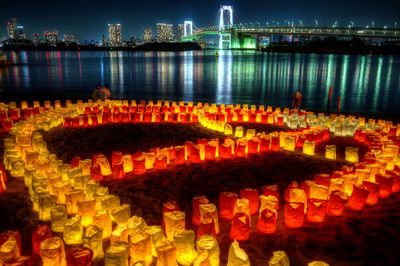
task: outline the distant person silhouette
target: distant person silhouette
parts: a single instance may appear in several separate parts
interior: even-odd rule
[[[100,99],[100,91],[102,88],[101,84],[98,84],[95,89],[94,89],[92,93],[92,97],[93,101],[98,101],[96,100]]]
[[[301,90],[298,90],[294,93],[293,98],[293,109],[298,110],[300,107],[302,99],[302,95],[303,96],[301,92],[299,91]]]
[[[100,96],[101,100],[103,100],[110,99],[111,95],[110,88],[109,90],[109,85],[107,84],[102,88],[101,88],[100,92]]]

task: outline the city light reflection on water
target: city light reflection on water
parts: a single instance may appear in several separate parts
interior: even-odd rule
[[[30,98],[44,99],[89,98],[94,87],[99,83],[109,83],[114,98],[159,99],[167,99],[191,101],[204,101],[222,103],[238,103],[261,104],[277,106],[290,106],[294,91],[300,89],[303,94],[303,107],[315,110],[325,110],[329,87],[333,87],[333,99],[332,110],[336,110],[337,98],[341,97],[341,110],[347,112],[395,114],[400,113],[400,62],[397,56],[366,56],[262,53],[253,51],[220,51],[218,56],[212,51],[164,52],[123,52],[119,51],[101,52],[7,52],[7,58],[16,65],[0,69],[0,95],[2,99],[7,100]]]

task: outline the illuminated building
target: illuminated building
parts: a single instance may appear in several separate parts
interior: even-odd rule
[[[173,33],[173,26],[172,24],[158,23],[157,24],[157,41],[160,42],[169,42],[173,41],[174,36]]]
[[[32,37],[32,41],[35,46],[37,46],[40,42],[40,38],[38,33],[34,33]]]
[[[44,34],[44,38],[46,43],[51,46],[56,46],[58,41],[58,31],[45,31]]]
[[[105,36],[106,35],[102,35],[101,41],[101,45],[102,47],[106,47],[108,45],[107,40]]]
[[[68,45],[70,45],[72,43],[76,43],[78,42],[75,36],[71,34],[64,34],[64,38],[63,41]]]
[[[7,27],[8,37],[10,39],[15,39],[16,37],[17,21],[18,20],[14,17],[15,18],[11,18],[13,19],[7,23]]]
[[[122,44],[122,37],[121,28],[121,24],[108,24],[109,38],[109,45],[112,47],[121,46]]]
[[[149,27],[148,27],[144,29],[143,36],[143,42],[146,43],[152,42],[153,38],[152,33],[152,29]]]
[[[184,35],[184,24],[178,24],[178,40],[182,38]]]
[[[24,27],[22,26],[17,26],[14,32],[14,38],[20,40],[26,39],[26,36],[24,32]]]

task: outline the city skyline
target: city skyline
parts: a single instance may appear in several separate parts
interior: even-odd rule
[[[155,31],[157,23],[174,24],[174,33],[177,33],[177,25],[182,23],[186,20],[192,20],[197,27],[205,27],[213,20],[221,4],[231,4],[241,22],[270,22],[278,20],[282,21],[287,20],[297,22],[301,21],[306,25],[311,25],[315,19],[319,20],[320,25],[329,25],[337,21],[339,25],[344,25],[352,21],[359,26],[372,25],[394,27],[397,21],[396,6],[396,0],[387,0],[384,4],[367,1],[356,0],[351,2],[341,0],[337,3],[323,3],[322,6],[318,0],[303,0],[299,6],[298,1],[283,0],[278,3],[265,3],[265,1],[253,1],[249,4],[242,1],[214,1],[206,0],[187,3],[180,0],[172,0],[166,4],[161,1],[152,0],[145,3],[135,3],[134,8],[131,1],[121,0],[114,0],[112,7],[107,6],[105,0],[98,0],[95,9],[91,6],[95,1],[79,2],[79,9],[74,8],[78,6],[77,0],[60,1],[54,6],[50,0],[37,1],[33,4],[26,0],[4,0],[3,7],[0,11],[1,39],[7,35],[6,28],[7,22],[16,16],[18,20],[18,24],[24,26],[25,33],[28,38],[32,38],[32,34],[37,32],[41,34],[45,31],[57,31],[63,33],[73,34],[80,40],[100,40],[102,35],[107,34],[107,24],[123,24],[122,35],[125,40],[132,36],[137,36],[141,37],[145,28],[150,27]],[[375,15],[377,10],[382,11]],[[74,19],[69,19],[72,14]]]

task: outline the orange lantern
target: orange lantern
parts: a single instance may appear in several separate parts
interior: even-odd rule
[[[238,157],[245,157],[246,155],[246,140],[238,140],[236,145],[235,148],[235,156]]]
[[[239,212],[237,213],[235,213],[235,214],[232,221],[230,232],[230,238],[231,240],[244,241],[248,240],[250,233],[250,227],[251,229],[250,222],[250,217],[248,214]]]
[[[32,240],[32,258],[35,259],[40,257],[40,244],[45,240],[52,237],[52,234],[50,229],[48,225],[46,224],[38,224],[35,229],[32,233],[31,242]]]
[[[230,192],[221,192],[219,196],[219,215],[221,219],[228,220],[232,220],[234,215],[234,210],[236,201],[238,197],[238,194]]]
[[[93,218],[93,224],[102,229],[103,233],[102,234],[102,238],[105,239],[110,238],[112,231],[112,221],[110,217],[107,212],[108,211],[98,211],[94,217]]]
[[[159,170],[166,169],[167,167],[167,156],[163,154],[159,154],[161,155],[157,155],[156,158],[154,165],[154,168]]]
[[[241,198],[245,198],[249,200],[250,214],[251,215],[257,214],[260,206],[259,197],[259,193],[257,189],[247,188],[244,189],[240,190],[240,196]]]
[[[308,202],[307,214],[306,218],[308,222],[319,223],[323,222],[325,218],[326,208],[326,200],[314,199],[310,199]]]
[[[198,253],[198,255],[194,262],[193,261],[193,266],[205,266],[203,265],[212,266],[219,266],[220,264],[220,252],[218,242],[214,237],[207,235],[205,235],[197,239],[196,244],[196,249]]]
[[[173,242],[176,247],[176,254],[177,262],[181,265],[186,266],[190,266],[193,262],[197,255],[197,254],[194,248],[195,235],[193,231],[191,230],[180,230],[175,232],[174,238]]]
[[[211,143],[207,143],[205,146],[205,160],[215,160],[217,147],[214,145],[209,144]]]
[[[176,231],[185,229],[185,213],[181,211],[171,211],[173,212],[168,212],[164,213],[165,228],[165,232],[168,240],[172,241],[174,235]]]
[[[257,224],[257,232],[258,232],[262,234],[271,234],[275,233],[276,229],[277,211],[273,209],[266,208],[261,211],[260,209],[260,213],[259,218]]]
[[[219,232],[218,213],[216,206],[213,204],[208,204],[199,204],[200,214],[201,217],[197,235],[199,237],[206,234],[210,235],[215,236],[220,233]]]
[[[344,208],[346,200],[347,200],[347,196],[344,192],[340,191],[334,191],[330,193],[329,201],[328,199],[326,211],[327,215],[332,216],[341,216],[343,213]]]
[[[93,223],[93,217],[95,214],[95,210],[96,200],[94,199],[88,199],[82,198],[84,199],[79,199],[77,202],[77,214],[81,216],[82,220],[81,219],[82,225],[82,226],[86,226],[85,227]]]
[[[117,180],[124,179],[125,175],[124,167],[122,162],[117,162],[119,163],[115,163],[112,167],[112,176],[114,180]]]
[[[268,152],[270,149],[271,139],[266,137],[260,137],[259,140],[259,152]]]
[[[67,266],[91,266],[92,264],[93,251],[88,248],[84,247],[75,247],[73,248],[67,248],[66,252],[67,254],[66,261],[67,259]]]
[[[116,241],[111,243],[111,244],[106,251],[104,265],[107,266],[127,266],[129,265],[128,261],[129,255],[129,247],[128,243],[121,241]]]
[[[379,197],[382,198],[387,198],[391,195],[393,184],[393,177],[389,175],[378,174],[377,173],[375,177],[376,183],[380,184],[379,185]]]
[[[322,185],[328,187],[330,186],[330,175],[328,174],[318,174],[314,176],[314,180],[316,184]]]
[[[173,243],[167,240],[165,240],[161,242],[156,246],[157,256],[157,262],[156,266],[177,266],[176,251],[176,249]]]
[[[103,229],[93,224],[88,226],[84,229],[83,238],[83,242],[84,246],[88,248],[93,252],[92,257],[93,261],[98,261],[104,259],[103,244]]]
[[[153,257],[151,251],[151,240],[150,235],[149,235],[144,232],[140,232],[133,234],[129,237],[130,253],[130,264],[133,265],[137,262],[138,262],[142,261],[146,263],[143,265],[151,265],[153,261]]]
[[[192,224],[196,226],[197,226],[200,224],[200,220],[201,218],[199,205],[201,204],[205,204],[209,203],[209,201],[204,195],[200,195],[192,198]]]
[[[250,139],[247,142],[247,153],[250,154],[257,154],[258,152],[258,150],[259,142],[257,137],[254,137]]]
[[[223,159],[230,159],[232,156],[232,146],[229,144],[225,143],[224,143],[221,144],[220,142],[218,151],[219,153],[219,157]]]
[[[359,211],[363,209],[367,199],[369,195],[369,191],[365,189],[361,186],[354,186],[353,189],[353,191],[349,199],[348,204],[348,205],[350,209],[355,211]]]
[[[182,146],[176,146],[175,149],[175,164],[178,165],[182,165],[186,163],[185,148]]]
[[[74,216],[66,221],[64,224],[64,231],[63,236],[64,242],[68,245],[78,245],[82,243],[82,230],[81,217],[79,216]]]
[[[136,158],[133,160],[134,170],[134,174],[137,175],[141,175],[145,173],[146,171],[145,162],[145,158],[143,156],[139,156],[141,157]]]
[[[369,192],[368,199],[367,197],[366,204],[369,205],[374,205],[378,203],[379,197],[379,184],[367,181],[363,181],[362,183],[363,185]]]
[[[63,241],[58,237],[53,237],[45,240],[40,244],[40,255],[42,259],[43,266],[66,266],[66,258]]]
[[[301,203],[297,203],[293,202],[294,203],[285,203],[284,210],[284,214],[285,224],[287,228],[299,228],[303,226],[304,222],[304,203],[300,202]]]

